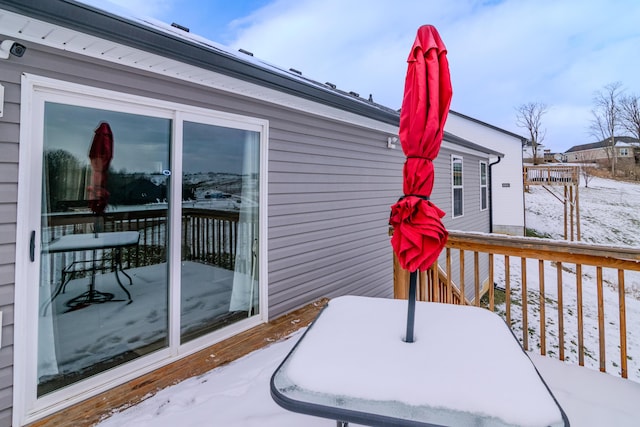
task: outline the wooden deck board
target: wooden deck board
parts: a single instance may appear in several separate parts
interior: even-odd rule
[[[226,364],[278,340],[282,339],[299,329],[309,325],[329,300],[321,299],[302,308],[239,334],[126,383],[30,424],[26,427],[73,427],[92,426],[111,414],[135,405],[152,396],[160,390],[184,380],[207,372],[213,369]]]

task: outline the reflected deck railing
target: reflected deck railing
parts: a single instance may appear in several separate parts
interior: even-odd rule
[[[593,244],[491,234],[451,231],[443,256],[445,265],[434,264],[419,281],[418,298],[424,301],[471,304],[484,307],[501,315],[512,329],[526,351],[539,348],[540,354],[588,366],[626,378],[632,371],[634,380],[640,380],[640,328],[638,322],[629,324],[627,317],[627,297],[640,301],[640,249],[615,247]],[[473,278],[474,295],[484,295],[480,298],[465,299],[465,283],[453,283],[451,279],[453,270],[457,269],[463,279],[465,266],[469,269],[472,264],[473,274],[465,276]],[[395,269],[395,297],[406,298],[407,271]],[[481,277],[481,271],[489,271],[485,282]],[[482,266],[482,259],[488,260],[488,266]]]
[[[140,243],[137,247],[124,249],[122,261],[125,268],[142,267],[167,261],[167,210],[160,208],[132,211],[108,212],[98,217],[85,213],[70,213],[56,214],[46,217],[47,224],[43,234],[43,241],[51,241],[63,235],[93,233],[97,226],[101,232],[128,231],[138,231],[140,235]],[[184,207],[182,211],[182,224],[181,259],[187,261],[197,261],[233,270],[237,245],[238,223],[239,216],[238,212],[191,208]],[[72,262],[88,259],[92,254],[81,252],[62,253],[46,255],[53,258],[57,256],[60,265],[68,265]],[[101,265],[99,269],[108,270],[116,267],[111,265]],[[51,280],[55,280],[55,271],[51,270]]]

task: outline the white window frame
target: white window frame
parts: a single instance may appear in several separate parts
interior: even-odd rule
[[[452,218],[459,218],[464,216],[464,175],[463,156],[451,154],[451,181],[452,193],[451,191],[452,199]],[[461,212],[456,215],[455,208],[455,190],[460,190],[461,204]],[[454,184],[455,178],[455,165],[460,163],[461,179],[462,184],[458,185]]]
[[[479,187],[480,195],[480,211],[486,211],[488,208],[488,163],[485,161],[479,161],[479,183],[480,189]],[[482,183],[483,177],[483,165],[484,167],[484,176],[485,184]],[[485,189],[484,196],[483,195],[483,189]],[[484,203],[484,208],[482,207]]]
[[[24,72],[21,83],[21,106],[18,201],[18,209],[25,215],[18,215],[16,228],[18,237],[16,244],[16,258],[14,320],[14,358],[13,425],[27,424],[117,386],[264,322],[268,321],[267,226],[268,132],[269,120],[233,114],[57,80]],[[181,345],[179,324],[180,314],[180,273],[177,267],[180,261],[180,239],[173,234],[179,235],[181,227],[180,208],[181,185],[171,185],[173,201],[168,213],[171,233],[168,262],[171,266],[169,272],[170,299],[169,322],[169,343],[168,347],[63,388],[58,391],[37,398],[37,320],[39,309],[37,286],[26,286],[40,271],[38,256],[33,263],[28,260],[30,233],[40,222],[44,107],[45,101],[168,118],[172,120],[172,135],[171,148],[172,176],[181,177],[182,143],[182,122],[188,120],[252,131],[260,132],[259,255],[258,275],[260,301],[257,315]],[[36,232],[35,247],[41,247],[40,234]]]

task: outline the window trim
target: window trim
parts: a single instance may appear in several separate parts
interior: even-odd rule
[[[452,218],[459,218],[464,216],[464,172],[463,157],[459,155],[451,154],[451,183],[452,191],[451,189],[452,201]],[[460,190],[461,198],[461,212],[456,215],[455,206],[455,190]],[[460,163],[461,184],[456,186],[455,182],[455,165]]]
[[[488,162],[481,160],[479,163],[479,180],[480,202],[480,211],[484,211],[488,210],[488,178],[489,180],[488,173]],[[484,174],[485,184],[482,183],[483,177],[483,164],[484,166]],[[486,190],[484,196],[482,190],[484,189]]]

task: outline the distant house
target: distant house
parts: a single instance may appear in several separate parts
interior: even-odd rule
[[[565,152],[568,162],[595,163],[608,166],[609,160],[609,156],[607,153],[607,148],[609,144],[607,140],[603,140],[598,142],[573,146]],[[638,163],[640,159],[640,141],[636,138],[625,136],[615,137],[615,155],[618,166],[629,165],[634,165]]]
[[[250,52],[236,52],[174,26],[117,16],[74,1],[0,1],[0,36],[26,47],[22,55],[0,59],[0,84],[4,90],[0,132],[0,306],[3,313],[0,355],[0,425],[22,426],[43,418],[322,297],[350,294],[384,297],[393,296],[392,252],[387,230],[390,207],[402,194],[403,151],[393,143],[398,134],[399,112],[349,92],[258,60]],[[445,225],[455,230],[487,232],[492,230],[522,234],[522,178],[513,171],[520,144],[518,136],[452,112],[436,166],[432,200],[446,212]],[[112,197],[104,213],[90,211],[93,181],[106,172],[87,157],[99,123],[108,123],[113,132],[113,151],[105,188]]]

